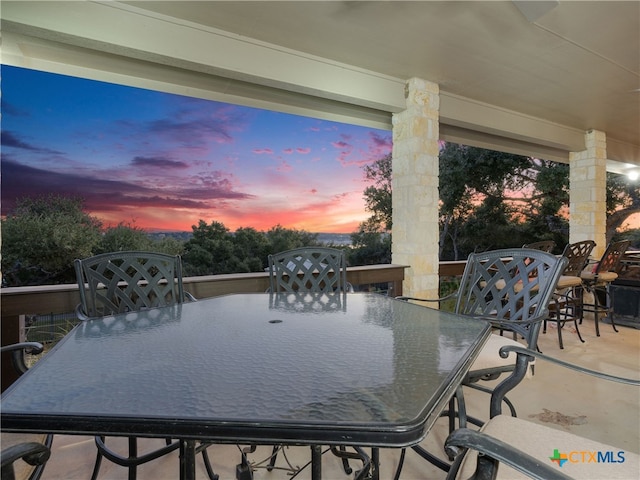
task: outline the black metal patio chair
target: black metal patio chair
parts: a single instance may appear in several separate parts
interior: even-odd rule
[[[25,433],[9,433],[3,432],[0,438],[1,480],[36,480],[40,478],[46,463],[50,456],[53,434]],[[24,355],[28,353],[34,355],[42,354],[44,348],[42,344],[35,342],[21,342],[0,347],[0,353],[8,354],[12,365],[18,375],[24,374],[28,370]]]
[[[551,240],[541,240],[543,241],[533,242],[528,244],[524,244],[522,248],[527,248],[536,250],[540,250],[545,252],[552,253],[552,252],[556,245],[555,241]]]
[[[502,414],[502,398],[519,383],[526,374],[529,362],[535,358],[601,379],[640,387],[640,380],[613,376],[568,363],[522,347],[505,346],[500,355],[517,354],[516,367],[512,374],[495,388],[490,403],[490,418],[479,431],[464,428],[454,431],[445,442],[445,448],[455,459],[448,473],[447,480],[475,478],[480,479],[502,479],[531,478],[541,480],[554,480],[576,478],[587,480],[609,478],[626,479],[637,478],[640,470],[640,455],[565,431]],[[581,462],[570,456],[577,449],[591,454],[608,456],[609,461],[591,461]],[[624,451],[622,459],[618,456],[620,451]]]
[[[325,247],[303,247],[274,254],[268,256],[268,270],[270,274],[270,292],[274,293],[281,292],[310,292],[314,293],[329,292],[342,292],[353,291],[353,287],[346,281],[346,258],[343,250]]]
[[[593,302],[583,302],[582,312],[589,312],[594,314],[596,336],[600,336],[599,326],[600,314],[607,315],[614,331],[618,332],[612,315],[608,315],[611,308],[609,290],[609,286],[618,276],[621,260],[630,244],[629,240],[610,243],[601,258],[594,266],[592,271],[582,271],[580,275],[584,289],[593,295]]]
[[[566,245],[561,255],[569,260],[559,280],[551,303],[549,308],[550,312],[549,317],[543,322],[543,335],[547,330],[547,321],[556,323],[559,345],[560,349],[564,348],[562,336],[562,330],[567,323],[572,322],[579,340],[584,343],[578,324],[583,314],[583,292],[581,274],[588,262],[591,253],[596,244],[591,239]]]
[[[313,308],[313,303],[325,301],[338,302],[336,306],[340,306],[340,298],[323,297],[323,293],[342,293],[353,292],[353,286],[346,281],[346,257],[343,250],[325,247],[303,247],[268,255],[269,293],[307,293],[312,295],[303,299],[296,298],[297,308]],[[331,451],[342,460],[344,472],[351,475],[352,470],[348,463],[349,458],[363,461],[363,469],[356,473],[356,478],[364,477],[367,473],[370,464],[370,460],[363,450],[358,448],[353,452],[347,451],[344,446],[331,446]],[[275,468],[278,454],[284,447],[280,445],[274,445],[267,467],[269,472]],[[244,473],[249,471],[250,467],[245,454],[255,452],[255,445],[243,450],[242,462],[237,468]],[[285,469],[291,472],[298,471],[290,465]],[[245,478],[250,478],[247,472]]]
[[[183,289],[181,257],[153,252],[136,251],[126,251],[100,254],[86,259],[77,259],[74,263],[81,301],[75,311],[81,321],[87,321],[92,318],[156,307],[169,306],[196,299]],[[157,459],[176,450],[181,446],[178,440],[166,439],[163,447],[139,455],[137,437],[128,437],[128,455],[123,455],[108,447],[105,436],[95,436],[97,455],[91,480],[97,480],[103,457],[116,464],[128,468],[128,480],[135,480],[138,466]],[[202,444],[198,451],[202,453],[207,472],[211,479],[216,480],[217,476],[213,472],[206,450],[209,444]]]
[[[490,322],[495,329],[461,384],[491,394],[492,390],[478,383],[482,380],[493,380],[515,368],[515,355],[505,358],[499,355],[500,348],[506,345],[525,346],[536,350],[538,335],[543,321],[548,315],[548,307],[560,276],[567,262],[566,258],[538,250],[515,248],[470,254],[457,291],[438,299],[428,299],[406,296],[397,297],[404,300],[422,302],[439,302],[451,298],[455,299],[455,313]],[[449,416],[449,430],[455,430],[456,418],[460,427],[465,427],[468,422],[479,426],[483,423],[478,419],[467,415],[462,385],[450,403],[449,410],[444,414]],[[417,446],[412,449],[443,470],[448,470],[448,464],[435,457],[421,447]],[[508,406],[512,415],[516,417],[516,409],[505,396],[504,401]],[[513,339],[507,336],[508,331],[512,333]]]

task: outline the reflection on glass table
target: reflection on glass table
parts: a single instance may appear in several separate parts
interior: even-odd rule
[[[403,447],[420,443],[436,420],[489,335],[489,324],[374,294],[323,294],[326,298],[285,293],[281,294],[236,294],[87,321],[74,328],[48,355],[4,393],[1,417],[3,430],[182,438],[180,478],[194,478],[194,441],[207,439],[213,442],[320,445],[346,444],[370,447]],[[313,478],[321,478],[320,460],[314,455]]]

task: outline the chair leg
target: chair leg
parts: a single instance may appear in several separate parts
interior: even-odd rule
[[[208,476],[210,480],[219,480],[219,475],[215,474],[210,461],[208,454],[207,449],[210,445],[210,444],[203,442],[196,450],[196,455],[199,451],[202,455],[203,461]]]
[[[578,325],[578,319],[581,323],[583,312],[583,291],[582,287],[577,294],[574,288],[574,301],[571,307],[571,318],[573,321],[575,329],[581,343],[585,343],[585,341],[582,337]]]
[[[100,470],[102,458],[102,454],[98,448],[96,455],[96,459],[94,465],[93,471],[91,476],[91,480],[97,480],[98,475]]]
[[[349,464],[348,459],[344,457],[340,457],[342,462],[343,468],[345,474],[350,475],[353,471]],[[339,446],[339,450],[343,452],[347,449],[343,446]]]
[[[601,311],[606,312],[606,316],[611,322],[612,327],[615,332],[619,333],[614,322],[612,314],[612,306],[610,301],[609,286],[608,284],[601,289],[602,294],[601,298],[603,307]]]
[[[274,445],[272,451],[272,452],[269,463],[267,467],[267,471],[271,472],[274,469],[277,458],[278,451],[279,449],[278,445]]]
[[[576,319],[574,319],[574,323],[576,330],[576,332],[579,338],[582,343],[585,343],[585,341],[582,337],[578,327],[578,323]]]
[[[137,457],[137,437],[128,437],[129,449],[129,458],[133,458]],[[137,465],[131,465],[128,469],[128,480],[136,480],[137,474]]]
[[[564,326],[564,322],[558,321],[557,324],[557,328],[559,344],[559,348],[561,349],[565,348],[563,347],[562,332],[562,327]]]

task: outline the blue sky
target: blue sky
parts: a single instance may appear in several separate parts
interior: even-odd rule
[[[391,132],[105,83],[1,65],[2,151],[2,214],[6,215],[19,197],[50,193],[84,197],[87,211],[101,219],[106,226],[122,222],[151,230],[190,230],[199,220],[223,222],[231,231],[243,226],[266,230],[276,225],[316,232],[350,233],[369,215],[364,209],[363,192],[366,187],[362,166],[391,153]]]

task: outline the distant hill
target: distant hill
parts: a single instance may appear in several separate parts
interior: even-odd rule
[[[331,245],[351,245],[351,238],[350,234],[323,233],[317,233],[318,240],[324,244]]]
[[[168,231],[164,232],[160,231],[155,231],[153,232],[148,232],[148,236],[154,240],[159,240],[168,237],[172,237],[177,240],[186,242],[192,238],[193,233],[189,231]]]
[[[318,241],[324,244],[329,245],[342,246],[351,244],[351,238],[350,234],[328,233],[316,233]],[[185,242],[192,238],[193,233],[188,231],[156,231],[148,233],[149,237],[155,240],[159,240],[168,237],[172,237],[180,241],[184,241]]]

